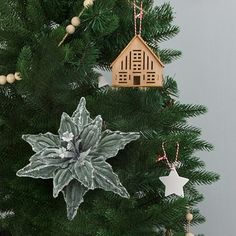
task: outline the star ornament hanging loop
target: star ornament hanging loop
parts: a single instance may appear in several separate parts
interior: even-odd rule
[[[160,181],[165,185],[165,197],[169,196],[173,194],[174,194],[180,197],[184,197],[184,193],[183,188],[187,183],[189,180],[189,179],[179,176],[177,171],[176,168],[178,168],[180,166],[180,162],[178,161],[179,153],[179,143],[177,143],[176,157],[174,162],[172,163],[170,163],[165,150],[164,143],[162,143],[162,147],[164,155],[165,156],[159,157],[158,157],[157,161],[165,161],[170,170],[170,172],[168,176],[165,176],[159,177]]]
[[[61,119],[60,127],[57,135],[50,133],[34,135],[23,135],[23,139],[31,145],[35,153],[30,159],[30,163],[26,166],[17,172],[17,176],[22,177],[26,177],[46,179],[53,179],[53,195],[56,199],[61,191],[67,206],[67,216],[70,221],[76,216],[80,204],[84,201],[83,197],[88,191],[98,188],[115,193],[125,198],[129,198],[129,194],[126,189],[121,183],[117,175],[113,172],[112,167],[106,160],[116,156],[120,149],[124,149],[127,144],[139,138],[140,134],[136,132],[125,132],[106,130],[102,132],[103,121],[100,115],[93,119],[91,118],[89,113],[86,108],[86,102],[85,98],[81,98],[80,102],[76,110],[71,117],[67,114],[63,113]]]

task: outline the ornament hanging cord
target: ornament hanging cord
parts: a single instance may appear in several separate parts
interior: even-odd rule
[[[157,160],[158,162],[160,161],[164,161],[162,160],[166,161],[166,163],[171,170],[174,166],[174,164],[178,162],[179,156],[179,152],[180,146],[178,142],[176,144],[176,152],[175,161],[172,163],[171,164],[167,156],[167,154],[165,148],[165,142],[162,142],[162,148],[164,156],[158,158]]]
[[[141,35],[142,31],[142,27],[143,13],[144,12],[143,9],[143,3],[141,0],[140,7],[137,6],[136,1],[137,0],[134,0],[133,4],[134,8],[134,32],[136,36],[137,34],[137,19],[140,19],[139,30],[138,35]],[[140,11],[139,15],[138,13],[137,15],[137,9],[141,10]]]
[[[140,10],[141,11],[142,9],[143,13],[147,13],[148,12],[144,10],[140,7],[136,5],[136,8]],[[130,1],[127,2],[131,5],[134,5],[134,3]]]

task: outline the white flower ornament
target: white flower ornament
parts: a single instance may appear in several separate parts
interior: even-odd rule
[[[67,216],[70,221],[76,216],[78,208],[83,201],[83,197],[88,191],[96,188],[100,188],[106,191],[111,191],[125,198],[129,198],[129,194],[125,188],[121,183],[117,175],[114,173],[110,164],[106,162],[107,159],[116,156],[119,150],[124,148],[130,142],[136,140],[140,137],[139,133],[135,132],[126,133],[118,131],[112,131],[108,130],[102,131],[102,125],[103,121],[101,116],[97,116],[94,120],[90,118],[90,115],[86,108],[86,102],[85,98],[81,98],[80,102],[76,110],[71,117],[65,113],[62,114],[61,123],[58,132],[59,136],[50,133],[34,135],[23,135],[23,139],[29,143],[35,153],[30,159],[30,164],[29,164],[17,172],[17,176],[22,177],[26,177],[46,179],[53,179],[53,196],[57,197],[62,190],[67,207]]]

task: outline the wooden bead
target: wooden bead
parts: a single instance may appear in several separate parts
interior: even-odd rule
[[[6,76],[2,75],[0,77],[0,85],[5,85],[7,81],[7,80]]]
[[[85,0],[83,5],[84,5],[85,8],[87,8],[93,5],[93,0]]]
[[[73,34],[75,31],[75,27],[72,25],[68,25],[66,28],[66,32],[69,34]]]
[[[11,84],[15,82],[15,78],[14,74],[8,74],[7,77],[7,82]]]
[[[184,235],[186,236],[194,236],[194,234],[189,232]]]
[[[15,79],[19,81],[20,80],[22,80],[22,78],[20,74],[20,72],[16,72],[14,75]]]
[[[71,23],[74,27],[78,27],[79,26],[81,22],[79,17],[76,16],[71,19]]]
[[[186,220],[190,222],[193,220],[193,214],[189,213],[187,213],[186,216]]]

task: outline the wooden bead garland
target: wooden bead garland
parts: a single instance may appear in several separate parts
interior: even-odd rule
[[[83,7],[84,5],[84,7],[78,16],[74,16],[71,20],[71,24],[66,27],[66,33],[62,40],[61,41],[58,45],[58,47],[60,47],[69,35],[75,34],[74,33],[76,29],[76,27],[78,27],[80,25],[81,21],[80,22],[80,17],[83,13],[85,10],[86,9],[92,6],[94,2],[94,0],[84,0]]]
[[[190,232],[191,221],[193,220],[193,213],[192,215],[189,209],[186,215],[187,224],[186,231],[187,231],[185,235],[186,236],[194,236],[194,234]]]
[[[11,73],[6,76],[4,75],[0,75],[0,85],[5,85],[6,83],[13,84],[17,79],[17,81],[22,80],[22,77],[21,77],[19,72],[15,72],[15,74]]]

